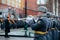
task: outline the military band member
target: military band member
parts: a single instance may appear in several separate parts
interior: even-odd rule
[[[49,20],[46,16],[46,15],[44,15],[46,12],[47,12],[47,8],[43,6],[41,6],[38,8],[41,14],[43,14],[44,16],[40,18],[37,22],[31,25],[32,30],[36,31],[35,32],[35,36],[34,40],[47,40],[46,35],[48,33],[47,29],[49,28],[49,24],[48,20]]]

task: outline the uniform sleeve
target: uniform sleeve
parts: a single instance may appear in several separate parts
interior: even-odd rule
[[[57,28],[60,30],[60,22],[58,20]]]
[[[40,28],[42,23],[41,21],[38,25],[38,23],[35,23],[30,26],[32,29],[32,30],[36,30]]]

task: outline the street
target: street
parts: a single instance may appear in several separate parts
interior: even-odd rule
[[[24,28],[20,28],[16,29],[10,29],[10,31],[9,35],[13,35],[24,36],[25,32]],[[33,38],[34,34],[34,30],[33,32],[29,26],[28,28],[27,33],[28,37],[29,35],[32,36]],[[0,30],[0,35],[5,35],[5,34],[4,30]],[[29,33],[30,33],[31,34],[29,34]]]
[[[12,37],[8,38],[2,37],[0,35],[0,40],[33,40],[33,38],[29,38],[21,37]]]
[[[31,38],[23,37],[13,37],[5,38],[4,36],[0,36],[0,40],[29,40],[27,39],[32,40],[35,38]],[[23,28],[18,28],[20,29],[11,29],[9,35],[19,35],[23,36],[25,32]],[[5,35],[5,32],[2,30],[0,30],[0,35]],[[27,35],[29,36],[29,31],[27,31]],[[31,31],[31,28],[29,28],[27,29]],[[34,34],[31,34],[31,36],[34,36]]]

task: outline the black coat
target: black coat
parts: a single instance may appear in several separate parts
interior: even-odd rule
[[[9,22],[7,18],[4,22],[5,22],[5,32],[10,32]]]

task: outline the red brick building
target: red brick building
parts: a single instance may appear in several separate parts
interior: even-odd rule
[[[37,4],[37,0],[27,0],[27,14],[30,15],[36,15],[37,14],[37,10],[36,12],[38,5]]]
[[[39,6],[44,5],[44,6],[47,6],[48,10],[50,11],[53,12],[53,0],[47,0],[46,4],[37,4],[37,0],[27,0],[27,13],[28,15],[37,15],[38,14],[37,9]],[[16,12],[17,14],[25,14],[25,11],[24,11],[25,9],[24,8],[25,8],[25,0],[21,0],[21,2],[17,2],[17,0],[14,0],[12,1],[12,0],[10,0],[11,2],[8,6],[8,1],[6,1],[6,3],[4,4],[2,3],[2,0],[0,0],[0,10],[2,8],[4,9],[4,8],[8,8],[11,7],[12,10],[14,8],[16,9]],[[12,5],[13,3],[12,2],[16,3],[14,5]],[[16,6],[16,4],[20,4]],[[18,0],[18,1],[20,1],[20,0]],[[4,1],[4,0],[3,0]],[[44,0],[43,0],[44,1]],[[60,10],[60,9],[59,10]],[[60,13],[60,12],[59,12]]]
[[[23,10],[24,4],[24,0],[17,0],[19,1],[15,0],[0,0],[0,11],[1,9],[5,10],[3,9],[8,9],[10,6],[10,9],[15,9],[17,14],[23,14]],[[21,1],[21,2],[20,3],[20,1]]]
[[[60,0],[49,0],[47,6],[47,7],[49,10],[50,11],[54,13],[56,14],[54,15],[56,15],[60,16]],[[53,6],[54,4],[54,8]],[[57,5],[57,3],[58,3],[58,4]],[[54,12],[54,11],[55,11],[56,12]]]
[[[30,15],[37,15],[38,14],[37,10],[39,6],[44,5],[42,6],[46,6],[46,4],[37,4],[37,1],[39,0],[27,0],[27,14]],[[45,0],[43,0],[43,1],[44,1]]]

